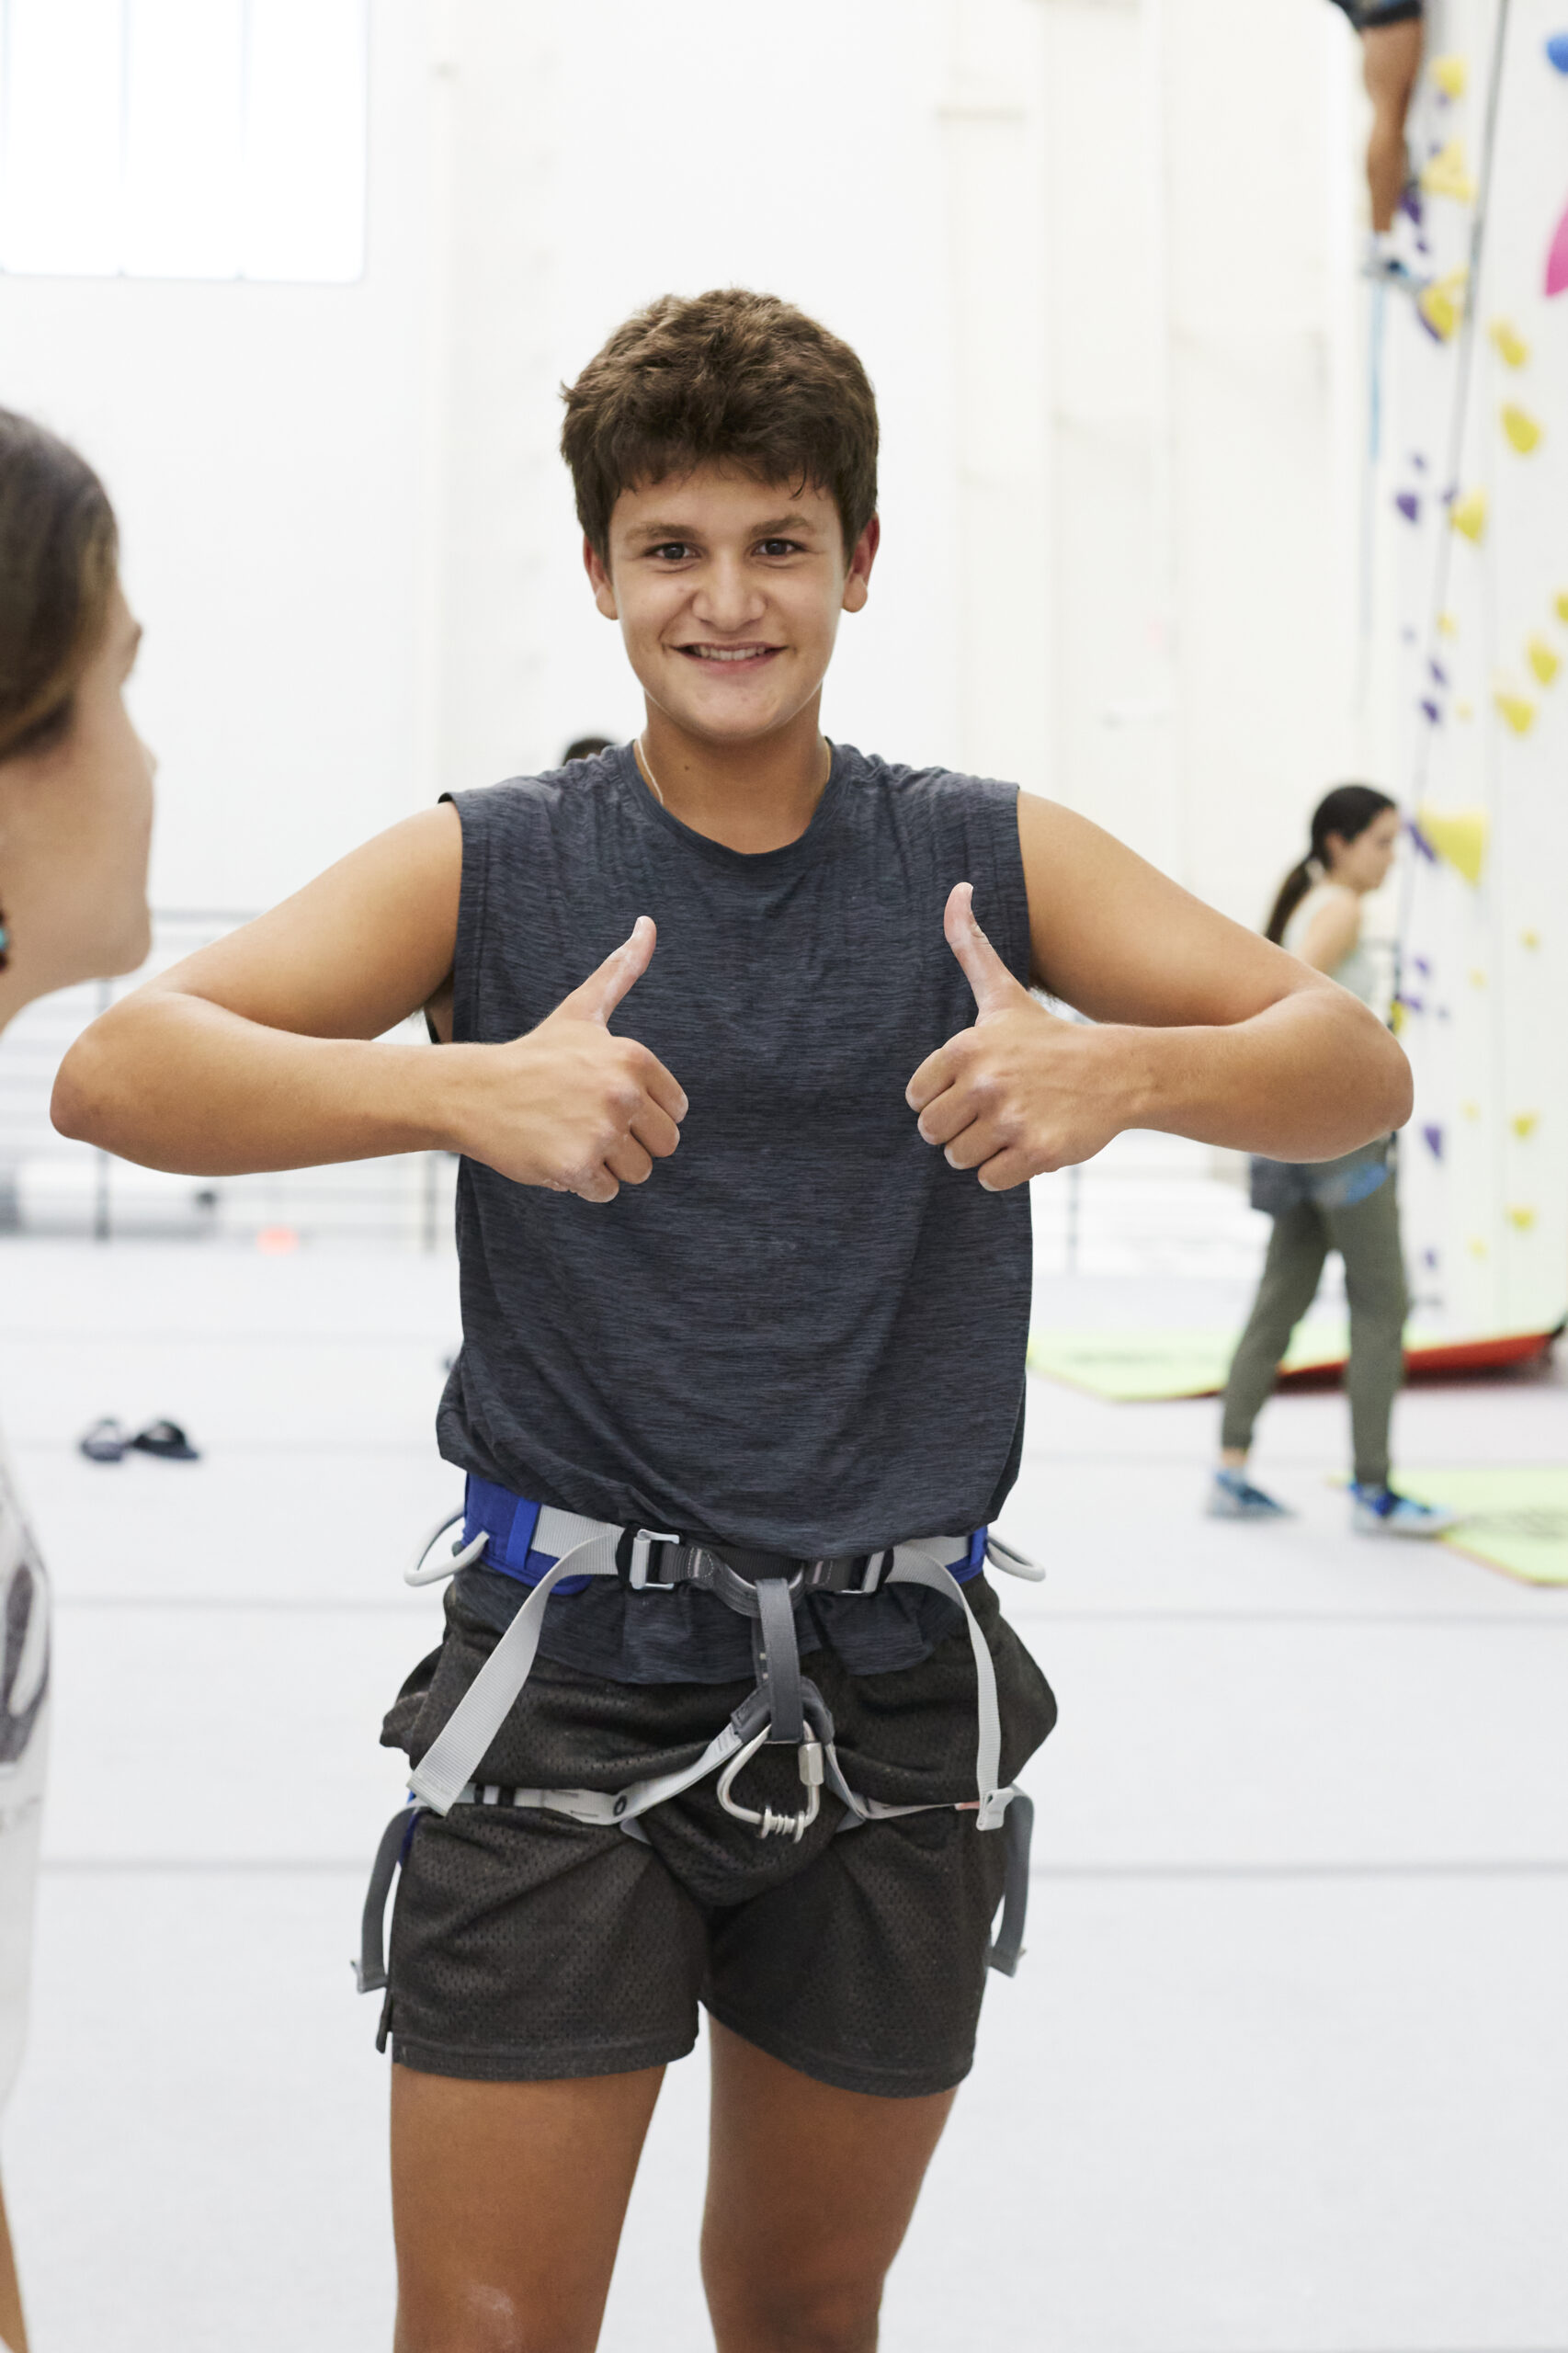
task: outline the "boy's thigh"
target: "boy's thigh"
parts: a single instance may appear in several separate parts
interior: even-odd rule
[[[399,2289],[396,2353],[501,2353],[523,2346],[548,2345],[561,2353],[589,2353],[597,2343],[625,2210],[663,2074],[659,2068],[559,2082],[472,2082],[398,2067],[394,2069],[392,2107],[392,2172]]]
[[[882,2099],[921,2099],[951,2090],[969,2071],[986,1978],[991,1926],[1002,1896],[1006,1866],[1004,1834],[978,1831],[973,1812],[946,1807],[843,1831],[801,1872],[732,1909],[710,1913],[710,1961],[701,1997],[711,2016],[744,2040],[823,2085]]]
[[[758,2344],[872,2344],[884,2277],[904,2236],[926,2169],[956,2097],[951,2091],[914,2098],[890,2098],[835,2089],[780,2063],[714,2021],[711,2031],[712,2120],[702,2251],[704,2277],[720,2353]]]
[[[480,2083],[550,2083],[661,2067],[694,2047],[707,1945],[703,1913],[648,1847],[620,1832],[589,1828],[544,1812],[464,1804],[447,1816],[421,1814],[403,1870],[392,1927],[387,2008],[394,2062],[416,2072]]]

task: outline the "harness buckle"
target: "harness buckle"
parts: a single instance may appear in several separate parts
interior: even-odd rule
[[[635,1590],[673,1590],[676,1581],[652,1577],[647,1574],[653,1546],[680,1546],[681,1539],[674,1533],[639,1529],[632,1540],[628,1575],[629,1586]]]
[[[875,1593],[892,1557],[892,1548],[857,1555],[823,1558],[805,1561],[797,1577],[791,1580],[791,1590],[866,1596]]]

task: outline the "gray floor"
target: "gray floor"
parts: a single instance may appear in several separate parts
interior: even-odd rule
[[[1017,1980],[993,1984],[980,2052],[888,2299],[889,2353],[998,2344],[1083,2353],[1561,2353],[1568,2345],[1568,1592],[1532,1593],[1452,1556],[1353,1540],[1328,1476],[1343,1464],[1343,1402],[1328,1394],[1281,1398],[1267,1416],[1259,1463],[1301,1517],[1271,1530],[1211,1525],[1199,1516],[1211,1405],[1115,1406],[1039,1383],[1010,1531],[1051,1563],[1051,1583],[1006,1597],[1060,1692],[1062,1728],[1029,1776],[1040,1809],[1029,1955]],[[449,1258],[0,1245],[0,1410],[58,1580],[55,1745],[32,2052],[5,2131],[4,2166],[41,2353],[385,2353],[391,2317],[382,2067],[347,1968],[369,1848],[401,1792],[396,1760],[373,1744],[379,1711],[437,1629],[438,1602],[401,1587],[409,1536],[457,1494],[430,1444],[430,1416],[456,1318]],[[638,2188],[603,2343],[612,2353],[691,2353],[708,2341],[694,2278],[704,2088],[700,2057],[671,2075]],[[1562,1460],[1568,1389],[1540,1377],[1418,1392],[1402,1404],[1406,1463]],[[1233,1262],[1197,1279],[1041,1278],[1040,1312],[1072,1321],[1213,1320],[1241,1294]],[[183,1418],[209,1449],[199,1467],[85,1465],[71,1440],[100,1411]]]

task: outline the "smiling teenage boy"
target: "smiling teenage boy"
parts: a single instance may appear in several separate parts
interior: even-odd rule
[[[1337,1155],[1404,1120],[1409,1079],[1393,1040],[1348,994],[1201,905],[1085,821],[1006,785],[870,757],[824,738],[819,703],[841,613],[865,607],[877,553],[875,402],[854,353],[778,300],[729,290],[657,303],[619,328],[568,392],[565,435],[595,601],[619,628],[647,709],[638,743],[555,773],[465,793],[369,844],[278,909],[127,999],[73,1051],[56,1100],[65,1130],[154,1165],[220,1174],[436,1147],[457,1151],[464,1342],[439,1413],[441,1450],[468,1473],[467,1512],[442,1648],[410,1677],[385,1733],[416,1761],[389,1964],[400,2353],[592,2347],[660,2073],[711,2018],[712,2126],[702,2266],[720,2353],[871,2347],[882,2284],[971,2052],[1006,1855],[1009,1778],[1051,1729],[1051,1695],[998,1613],[983,1563],[1020,1455],[1030,1265],[1028,1177],[1085,1159],[1132,1125],[1293,1160]],[[447,1044],[437,1053],[381,1037],[421,1005]],[[1091,1026],[1054,1018],[1031,984],[1084,1010]]]

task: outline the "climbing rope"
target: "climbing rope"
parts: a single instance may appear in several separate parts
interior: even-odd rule
[[[1483,146],[1470,244],[1465,294],[1455,357],[1456,369],[1445,479],[1449,501],[1458,494],[1469,410],[1483,263],[1511,2],[1499,0],[1493,38]],[[1451,518],[1438,529],[1431,598],[1423,656],[1428,676],[1437,657],[1441,620],[1447,606],[1453,533]],[[1393,1004],[1397,1007],[1403,997],[1406,947],[1413,912],[1416,860],[1406,859],[1395,944]],[[1408,804],[1409,822],[1414,825],[1426,791],[1433,725],[1427,723],[1417,732]]]

